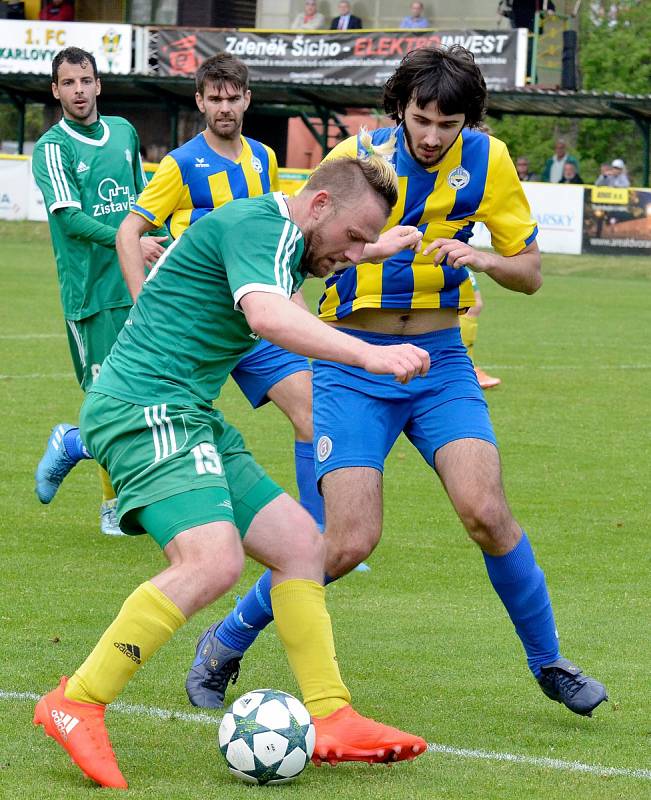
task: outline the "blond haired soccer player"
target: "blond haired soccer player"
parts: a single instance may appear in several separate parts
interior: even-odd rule
[[[429,354],[410,343],[378,347],[329,327],[290,300],[308,273],[323,277],[338,264],[369,258],[382,260],[396,249],[390,237],[378,238],[398,194],[395,172],[383,158],[335,160],[316,170],[299,196],[288,198],[279,193],[235,201],[203,217],[171,245],[150,275],[81,411],[81,431],[92,454],[108,471],[117,490],[120,524],[129,534],[149,533],[167,556],[169,567],[135,589],[83,664],[37,703],[34,720],[65,749],[83,772],[104,787],[127,788],[112,750],[104,722],[104,711],[138,670],[191,615],[224,594],[239,578],[245,552],[273,569],[271,597],[277,628],[316,728],[316,760],[382,762],[413,758],[426,750],[426,741],[361,716],[350,706],[350,695],[339,674],[323,585],[325,545],[311,516],[264,473],[244,446],[242,438],[212,405],[232,368],[259,335],[302,354],[346,363],[406,384],[429,369]]]
[[[318,313],[323,321],[364,343],[386,346],[409,342],[429,351],[433,367],[426,377],[404,387],[359,367],[343,366],[327,358],[313,363],[315,448],[326,511],[326,575],[333,579],[345,574],[374,549],[382,535],[382,485],[384,461],[398,436],[403,431],[441,481],[463,526],[481,551],[490,582],[502,602],[523,645],[529,669],[545,695],[581,715],[588,715],[608,697],[604,686],[562,655],[545,577],[526,534],[509,509],[502,484],[499,453],[487,406],[459,331],[458,315],[473,305],[474,295],[468,269],[483,273],[507,289],[532,295],[542,283],[536,226],[505,144],[478,129],[486,107],[486,85],[471,53],[458,45],[449,49],[428,47],[409,52],[385,86],[384,107],[396,125],[372,131],[370,147],[356,136],[342,142],[329,154],[332,158],[372,151],[394,136],[398,139],[393,161],[400,180],[399,198],[386,225],[414,225],[423,233],[423,248],[399,252],[381,262],[368,260],[338,270],[328,279]],[[468,244],[475,221],[486,223],[496,252],[478,251]],[[240,602],[255,603],[257,585]],[[263,616],[266,597],[259,602],[261,624],[270,621]],[[251,643],[260,629],[250,631]]]
[[[62,106],[63,118],[39,139],[35,146],[32,165],[35,179],[44,196],[57,267],[61,298],[75,374],[83,391],[89,391],[131,307],[131,299],[121,273],[115,249],[116,231],[146,183],[140,157],[138,136],[132,125],[124,118],[99,116],[97,105],[101,84],[93,54],[71,46],[59,52],[52,61],[52,93]],[[42,504],[51,502],[63,478],[78,461],[89,457],[76,426],[61,422],[54,427],[36,473],[36,493]],[[112,535],[121,534],[115,515],[115,493],[105,472],[101,469],[102,503],[100,509],[100,531]],[[142,261],[150,265],[163,251],[161,243],[165,237],[140,238],[137,244]]]

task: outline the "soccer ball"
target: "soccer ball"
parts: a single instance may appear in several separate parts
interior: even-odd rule
[[[232,773],[245,782],[256,784],[278,784],[290,781],[299,775],[308,764],[314,750],[316,734],[308,711],[298,699],[284,692],[270,689],[259,689],[247,693],[234,702],[224,715],[218,734],[220,749]]]

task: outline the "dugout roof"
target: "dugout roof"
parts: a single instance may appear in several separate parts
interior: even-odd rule
[[[489,93],[488,114],[499,117],[505,114],[605,119],[634,120],[640,129],[644,140],[645,163],[645,184],[649,183],[649,164],[648,160],[651,120],[651,95],[637,95],[542,89],[529,87],[519,89],[493,90]],[[346,109],[377,107],[381,104],[381,90],[376,87],[358,85],[353,87],[333,86],[294,85],[277,83],[252,83],[252,110],[289,116],[323,115],[344,113]],[[132,75],[102,75],[103,88],[113,101],[124,105],[150,103],[166,106],[172,110],[181,106],[194,106],[194,83],[191,78]],[[54,104],[47,75],[14,74],[0,74],[0,93],[20,109],[29,103]]]

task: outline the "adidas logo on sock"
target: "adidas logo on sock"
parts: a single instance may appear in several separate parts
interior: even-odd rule
[[[133,644],[129,644],[114,642],[114,646],[121,652],[137,664],[141,664],[141,652],[139,646]]]
[[[69,735],[77,724],[79,723],[79,720],[64,712],[53,709],[51,713],[52,718],[57,729],[64,741],[67,741]]]
[[[77,172],[78,174],[89,170],[91,168],[82,161],[80,161],[77,167],[76,173]]]

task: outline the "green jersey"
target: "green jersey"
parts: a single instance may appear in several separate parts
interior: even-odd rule
[[[114,244],[117,229],[146,183],[140,157],[138,136],[132,125],[121,117],[102,117],[90,126],[81,125],[65,118],[48,130],[36,143],[32,163],[34,177],[44,195],[57,267],[64,316],[70,320],[84,319],[102,310],[131,305],[131,298],[122,277]],[[106,226],[104,245],[78,237],[66,231],[62,209],[78,209],[101,226]]]
[[[252,347],[256,340],[239,305],[241,298],[252,291],[276,293],[289,298],[301,285],[305,276],[300,267],[304,246],[301,230],[291,221],[284,195],[276,192],[253,198],[235,200],[201,218],[170,246],[151,272],[92,390],[134,404],[148,406],[163,403],[210,408],[231,371],[244,353]]]

